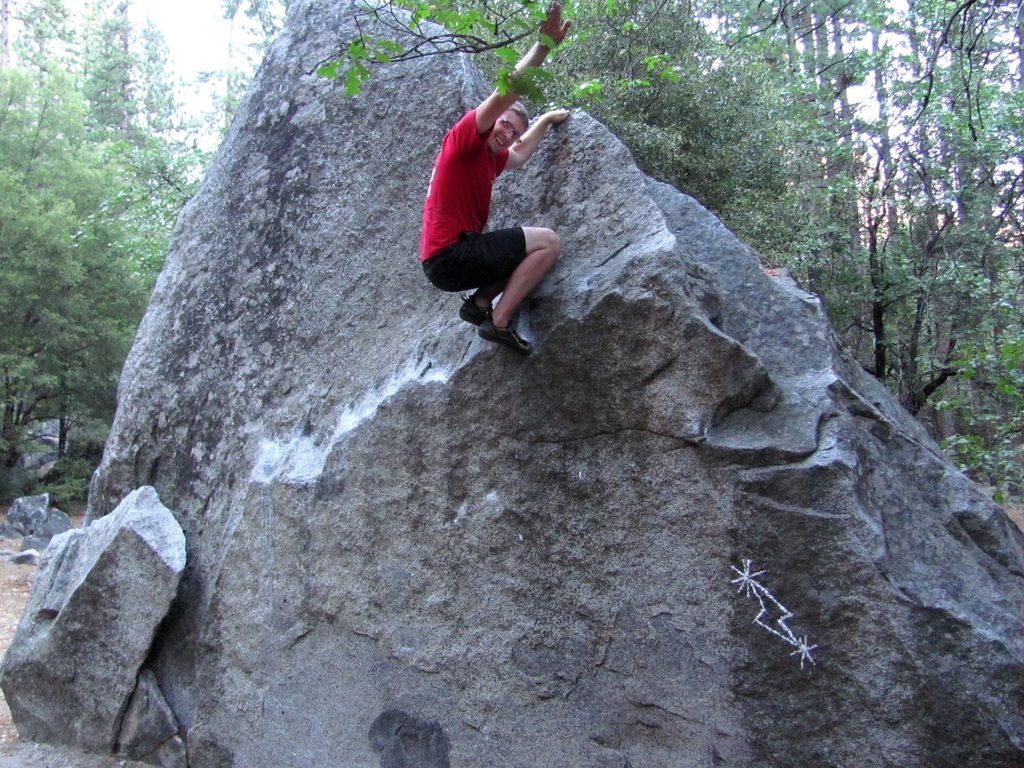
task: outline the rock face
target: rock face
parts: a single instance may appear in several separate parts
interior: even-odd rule
[[[767,278],[751,253],[691,198],[644,177],[614,135],[582,113],[551,134],[531,164],[500,179],[490,225],[551,225],[560,232],[564,255],[521,318],[538,351],[528,360],[482,342],[457,316],[459,300],[429,287],[416,261],[421,203],[444,130],[488,92],[465,59],[440,57],[380,70],[358,99],[310,73],[355,27],[345,3],[308,0],[293,5],[289,22],[261,69],[206,180],[178,221],[168,260],[122,377],[117,418],[92,490],[90,517],[100,519],[127,490],[150,483],[177,514],[189,542],[189,563],[179,596],[148,662],[185,735],[191,768],[373,766],[902,766],[1019,766],[1024,752],[1018,670],[1024,657],[1024,560],[1021,536],[993,504],[949,464],[919,426],[840,350],[817,300],[789,281]]]
[[[157,625],[163,619],[174,596],[185,566],[185,543],[181,528],[150,487],[131,493],[114,512],[83,530],[74,530],[55,536],[41,563],[37,581],[0,670],[0,682],[20,736],[30,740],[70,744],[96,751],[111,752],[115,748],[123,714],[136,685],[136,678],[148,654]]]

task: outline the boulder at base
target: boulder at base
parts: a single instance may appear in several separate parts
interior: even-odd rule
[[[551,132],[530,164],[499,177],[490,226],[550,226],[560,233],[563,256],[522,313],[521,326],[537,350],[527,359],[482,341],[457,315],[460,299],[430,287],[416,259],[423,199],[444,132],[491,90],[463,57],[437,56],[377,69],[357,99],[313,70],[373,21],[338,0],[296,0],[200,190],[179,217],[167,260],[122,376],[118,411],[90,499],[92,517],[102,518],[129,489],[151,483],[178,516],[189,542],[189,568],[148,663],[184,734],[190,768],[480,767],[729,768],[1019,768],[1024,758],[1020,673],[1024,659],[1024,558],[1021,538],[1001,511],[951,465],[919,425],[841,350],[815,297],[762,271],[754,254],[690,197],[644,177],[615,135],[582,112]]]
[[[33,496],[20,497],[14,501],[7,513],[7,522],[20,536],[31,535],[45,523],[50,508],[49,503],[49,494],[45,493]]]
[[[152,488],[143,488],[129,494],[113,513],[81,530],[72,530],[54,537],[41,562],[37,580],[0,671],[0,682],[21,739],[68,744],[96,751],[113,752],[122,717],[136,684],[139,670],[150,650],[155,630],[168,611],[185,566],[185,539],[180,527]]]
[[[6,522],[0,524],[0,538],[22,538],[21,550],[36,549],[45,549],[52,537],[71,529],[72,523],[67,514],[49,505],[49,494],[44,493],[36,496],[17,498],[9,509]]]

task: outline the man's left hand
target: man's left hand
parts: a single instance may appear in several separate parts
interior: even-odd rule
[[[566,121],[571,114],[569,110],[565,109],[558,109],[547,112],[543,115],[543,119],[547,120],[552,125],[558,125]]]

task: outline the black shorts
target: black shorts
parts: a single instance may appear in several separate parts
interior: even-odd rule
[[[525,233],[521,227],[517,227],[482,233],[463,232],[458,242],[450,246],[423,262],[423,269],[429,281],[441,290],[455,292],[485,287],[506,280],[526,257]]]

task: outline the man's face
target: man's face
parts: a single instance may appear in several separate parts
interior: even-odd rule
[[[488,148],[491,153],[497,153],[504,149],[510,149],[519,139],[526,128],[520,116],[511,109],[502,114],[496,122],[494,129],[488,140]]]

